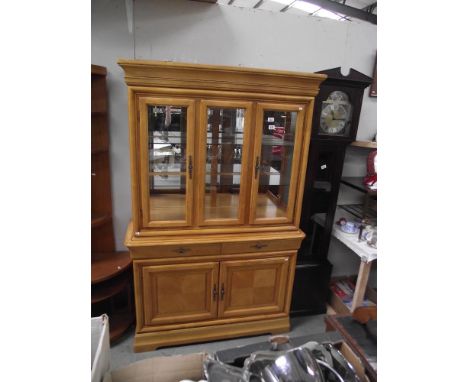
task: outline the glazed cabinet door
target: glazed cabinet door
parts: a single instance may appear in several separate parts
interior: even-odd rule
[[[257,103],[255,130],[255,149],[252,164],[253,181],[251,193],[250,224],[268,224],[289,223],[293,222],[293,215],[301,155],[303,129],[306,105],[263,103]]]
[[[189,322],[212,319],[216,317],[217,299],[217,287],[219,262],[207,262],[207,263],[142,266],[143,301],[144,321],[145,325],[153,325]]]
[[[141,195],[141,218],[143,227],[180,227],[192,225],[194,161],[193,153],[194,135],[195,101],[188,99],[153,97],[144,97],[139,99],[139,127]]]
[[[287,256],[270,258],[249,260],[227,261],[220,262],[220,280],[218,317],[233,317],[260,314],[277,313],[284,311],[290,258]]]
[[[198,168],[200,170],[198,188],[198,225],[221,225],[246,224],[245,212],[247,193],[248,163],[249,155],[252,108],[252,103],[235,101],[219,100],[201,100],[200,105],[199,135]]]

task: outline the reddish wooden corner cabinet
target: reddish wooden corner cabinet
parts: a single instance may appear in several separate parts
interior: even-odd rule
[[[135,351],[149,351],[157,347],[263,333],[287,332],[289,328],[289,313],[297,250],[304,236],[299,225],[315,95],[326,75],[220,66],[199,65],[168,62],[120,60],[119,64],[124,70],[128,90],[132,204],[132,221],[128,228],[125,241],[133,261],[136,315]]]
[[[105,313],[109,315],[110,335],[111,342],[118,339],[134,321],[134,314],[132,292],[132,285],[131,260],[128,252],[115,252],[112,213],[109,153],[109,139],[107,107],[106,67],[91,65],[91,256],[91,313],[93,317]]]

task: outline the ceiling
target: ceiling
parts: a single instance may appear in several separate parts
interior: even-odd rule
[[[374,0],[217,0],[217,5],[232,6],[277,12],[314,17],[322,17],[342,21],[364,20],[377,25],[377,2]],[[216,2],[212,0],[210,2]]]

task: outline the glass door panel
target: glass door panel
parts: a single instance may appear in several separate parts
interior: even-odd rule
[[[206,225],[225,224],[240,224],[244,219],[244,211],[241,207],[245,206],[246,189],[242,179],[246,179],[247,165],[247,144],[250,124],[251,104],[243,102],[217,101],[201,101],[200,146],[205,148],[201,150],[200,167],[203,172],[199,188],[200,216],[200,224]]]
[[[184,226],[190,224],[191,216],[189,202],[191,196],[193,169],[193,129],[192,125],[194,101],[177,99],[143,98],[140,102],[141,131],[142,171],[142,189],[143,221],[144,225],[152,227],[159,226]]]
[[[251,206],[252,204],[250,222],[257,223],[273,223],[292,222],[297,180],[299,155],[300,150],[305,107],[293,105],[259,104],[257,110],[256,136],[254,170],[254,179]]]

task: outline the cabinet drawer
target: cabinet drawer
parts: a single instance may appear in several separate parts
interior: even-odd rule
[[[221,244],[180,244],[178,245],[165,245],[136,248],[132,248],[132,258],[137,259],[169,257],[179,257],[205,255],[216,255],[221,253]]]
[[[301,239],[283,239],[279,240],[264,240],[248,241],[225,243],[222,244],[222,254],[229,254],[255,252],[265,252],[289,250],[297,250],[300,245]]]

